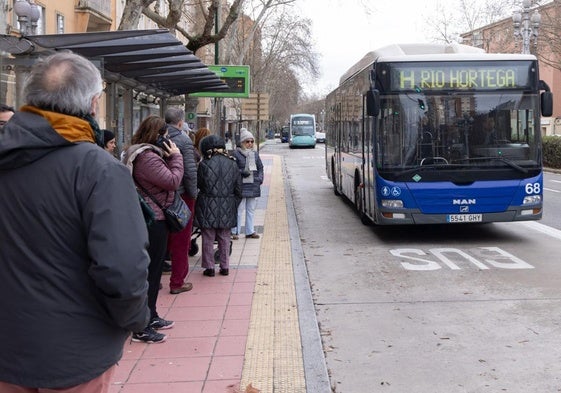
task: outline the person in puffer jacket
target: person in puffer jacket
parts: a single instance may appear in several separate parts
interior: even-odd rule
[[[215,276],[214,241],[217,239],[220,259],[220,275],[229,275],[230,232],[230,228],[235,227],[237,222],[237,210],[242,197],[242,179],[235,160],[225,152],[225,141],[217,135],[209,135],[201,140],[200,147],[203,158],[198,167],[197,180],[199,191],[196,203],[195,214],[197,225],[201,229],[202,245],[202,253],[201,264],[204,269],[203,275],[210,277]]]
[[[134,332],[131,341],[149,343],[159,343],[165,341],[167,336],[158,331],[173,328],[174,322],[159,317],[157,310],[157,302],[165,254],[167,247],[168,231],[163,210],[158,206],[167,207],[173,202],[175,194],[183,177],[183,159],[179,149],[174,142],[167,137],[168,132],[165,120],[157,116],[149,116],[141,122],[132,139],[132,144],[126,151],[124,158],[125,165],[132,169],[132,176],[139,193],[154,212],[155,218],[154,222],[148,227],[150,263],[148,269],[148,306],[151,312],[149,324],[142,330]]]

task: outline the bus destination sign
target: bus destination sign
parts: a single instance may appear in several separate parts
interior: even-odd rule
[[[528,64],[522,65],[491,65],[471,66],[467,64],[460,65],[448,63],[442,66],[427,65],[419,66],[400,66],[392,67],[391,88],[398,91],[403,90],[482,90],[515,89],[527,88],[529,84],[528,76],[529,72]]]

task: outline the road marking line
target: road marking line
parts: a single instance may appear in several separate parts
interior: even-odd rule
[[[545,234],[557,239],[561,240],[561,231],[556,229],[537,222],[534,222],[529,221],[525,222],[521,222],[519,223],[530,228],[534,230]]]

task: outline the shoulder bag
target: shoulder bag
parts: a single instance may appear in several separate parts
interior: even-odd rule
[[[178,192],[175,192],[173,202],[169,206],[165,208],[145,189],[139,185],[139,186],[144,192],[164,213],[166,223],[170,232],[179,232],[185,228],[191,216],[191,211],[181,197]]]
[[[154,222],[155,218],[155,214],[151,207],[150,207],[141,194],[137,191],[137,193],[140,205],[145,222],[147,227],[149,227]]]

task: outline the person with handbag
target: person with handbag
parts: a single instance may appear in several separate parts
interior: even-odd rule
[[[196,203],[195,214],[198,227],[201,231],[202,241],[202,249],[201,266],[205,269],[203,275],[210,277],[215,277],[214,241],[218,241],[220,275],[229,276],[230,236],[230,229],[236,225],[238,205],[242,198],[241,189],[241,177],[234,159],[226,153],[224,140],[216,135],[209,135],[201,140],[200,147],[203,159],[199,164],[197,176],[197,181],[199,192]]]
[[[183,158],[176,144],[167,138],[167,126],[164,120],[157,116],[150,116],[142,121],[132,138],[132,144],[126,151],[123,162],[132,169],[132,175],[139,192],[154,212],[155,220],[148,228],[149,242],[148,252],[150,256],[150,262],[148,270],[148,304],[151,313],[149,322],[143,331],[133,333],[132,340],[136,342],[157,343],[165,341],[166,336],[157,331],[172,328],[174,322],[163,319],[158,315],[156,307],[169,231],[164,210],[174,202],[176,191],[183,178]]]

